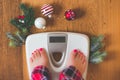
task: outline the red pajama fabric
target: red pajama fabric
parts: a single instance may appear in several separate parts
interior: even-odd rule
[[[32,78],[32,80],[52,80],[50,78],[50,74],[47,68],[43,66],[38,66],[36,67],[35,67],[33,71],[31,76]]]
[[[73,66],[69,66],[69,67],[65,69],[62,71],[61,72],[59,76],[59,80],[84,80],[82,77],[81,73]],[[51,80],[50,73],[48,69],[46,67],[42,66],[38,66],[36,67],[35,67],[33,71],[31,76],[32,78],[32,80]]]

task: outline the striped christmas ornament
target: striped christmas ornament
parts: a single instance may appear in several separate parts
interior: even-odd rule
[[[52,6],[48,4],[44,4],[41,9],[41,11],[44,16],[48,16],[50,18],[53,16],[51,15],[53,12],[53,6]]]

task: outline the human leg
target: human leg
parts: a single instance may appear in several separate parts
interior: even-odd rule
[[[46,52],[43,48],[42,48],[35,50],[32,54],[32,55],[30,59],[30,66],[32,67],[30,67],[32,71],[31,74],[32,72],[31,76],[32,80],[50,80],[50,74],[48,69],[48,65],[49,63],[48,58]]]
[[[68,59],[67,64],[67,68],[63,70],[60,74],[59,80],[84,80],[82,77],[83,72],[84,73],[86,66],[86,59],[82,52],[81,52],[77,50],[73,50],[71,53],[69,58]]]

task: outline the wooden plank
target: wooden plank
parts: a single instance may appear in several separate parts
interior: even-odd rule
[[[20,50],[22,49],[18,48],[12,48],[8,47],[8,39],[6,37],[6,32],[11,31],[9,32],[14,32],[16,29],[12,26],[11,26],[9,22],[11,18],[16,17],[18,14],[19,16],[20,10],[19,12],[18,6],[20,2],[20,0],[19,1],[17,0],[0,0],[0,35],[1,39],[0,44],[0,52],[1,50],[0,59],[0,80],[21,80],[23,79],[22,70],[22,55]]]
[[[29,80],[28,70],[27,67],[26,58],[25,45],[22,46],[23,59],[23,80]]]
[[[98,31],[98,32],[95,33],[98,34],[105,34],[106,36],[106,49],[108,53],[108,55],[104,62],[98,65],[90,65],[88,73],[89,73],[89,78],[87,79],[92,80],[115,80],[113,79],[119,80],[120,78],[119,73],[120,75],[120,68],[119,70],[120,64],[119,62],[120,58],[119,60],[120,53],[119,55],[120,51],[119,47],[120,39],[119,35],[120,33],[120,29],[119,25],[120,25],[119,21],[120,21],[119,17],[120,12],[118,12],[120,7],[120,2],[117,0],[116,1],[110,0],[102,0],[104,1],[99,1],[98,3],[99,9],[98,7],[99,13],[99,17],[97,22],[99,22],[99,24],[97,24],[98,28],[97,27]]]
[[[3,19],[2,21],[3,17],[3,1],[1,0],[0,3],[0,16],[1,14],[0,18],[0,36],[2,36],[2,32],[1,31],[3,28],[2,29],[3,23]],[[4,57],[0,57],[0,76],[1,74],[0,79],[4,78],[3,77],[2,71],[6,69],[5,68],[3,64],[1,64],[4,59]],[[2,41],[0,41],[0,51],[3,52],[2,49]],[[3,54],[2,56],[4,56]]]

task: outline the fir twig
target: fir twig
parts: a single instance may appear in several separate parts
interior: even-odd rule
[[[21,10],[23,10],[25,18],[24,20],[25,22],[26,27],[29,28],[34,24],[35,17],[34,16],[34,12],[32,7],[28,8],[24,5],[26,4],[21,4],[20,7]]]
[[[93,53],[90,57],[90,62],[96,64],[97,64],[103,61],[104,57],[105,58],[107,54],[108,53],[104,52],[97,51]]]
[[[13,46],[14,47],[16,46],[20,46],[24,43],[20,40],[19,39],[16,35],[15,35],[9,32],[7,33],[6,34],[9,39],[10,39],[9,46]]]
[[[91,43],[90,41],[91,45],[90,52],[90,56],[89,61],[92,63],[97,64],[103,61],[103,60],[107,54],[105,51],[101,51],[101,50],[104,46],[103,39],[104,41],[104,37],[105,36],[101,35],[97,37],[93,36],[95,37],[91,37]]]
[[[32,26],[33,24],[34,26],[34,20],[35,20],[33,8],[31,7],[27,7],[26,5],[22,3],[21,5],[20,3],[20,8],[23,12],[24,14],[24,18],[21,19],[21,20],[18,18],[11,19],[10,23],[16,27],[19,31],[14,34],[8,32],[7,35],[7,36],[10,40],[10,41],[9,45],[12,46],[22,46],[20,45],[24,44],[26,38],[30,33],[30,29]],[[22,23],[21,21],[22,19]]]
[[[92,53],[98,50],[103,47],[104,47],[104,43],[102,43],[102,42],[104,38],[104,37],[105,36],[101,35],[97,37],[93,36],[95,37],[91,37],[91,50],[90,48],[91,53]]]

